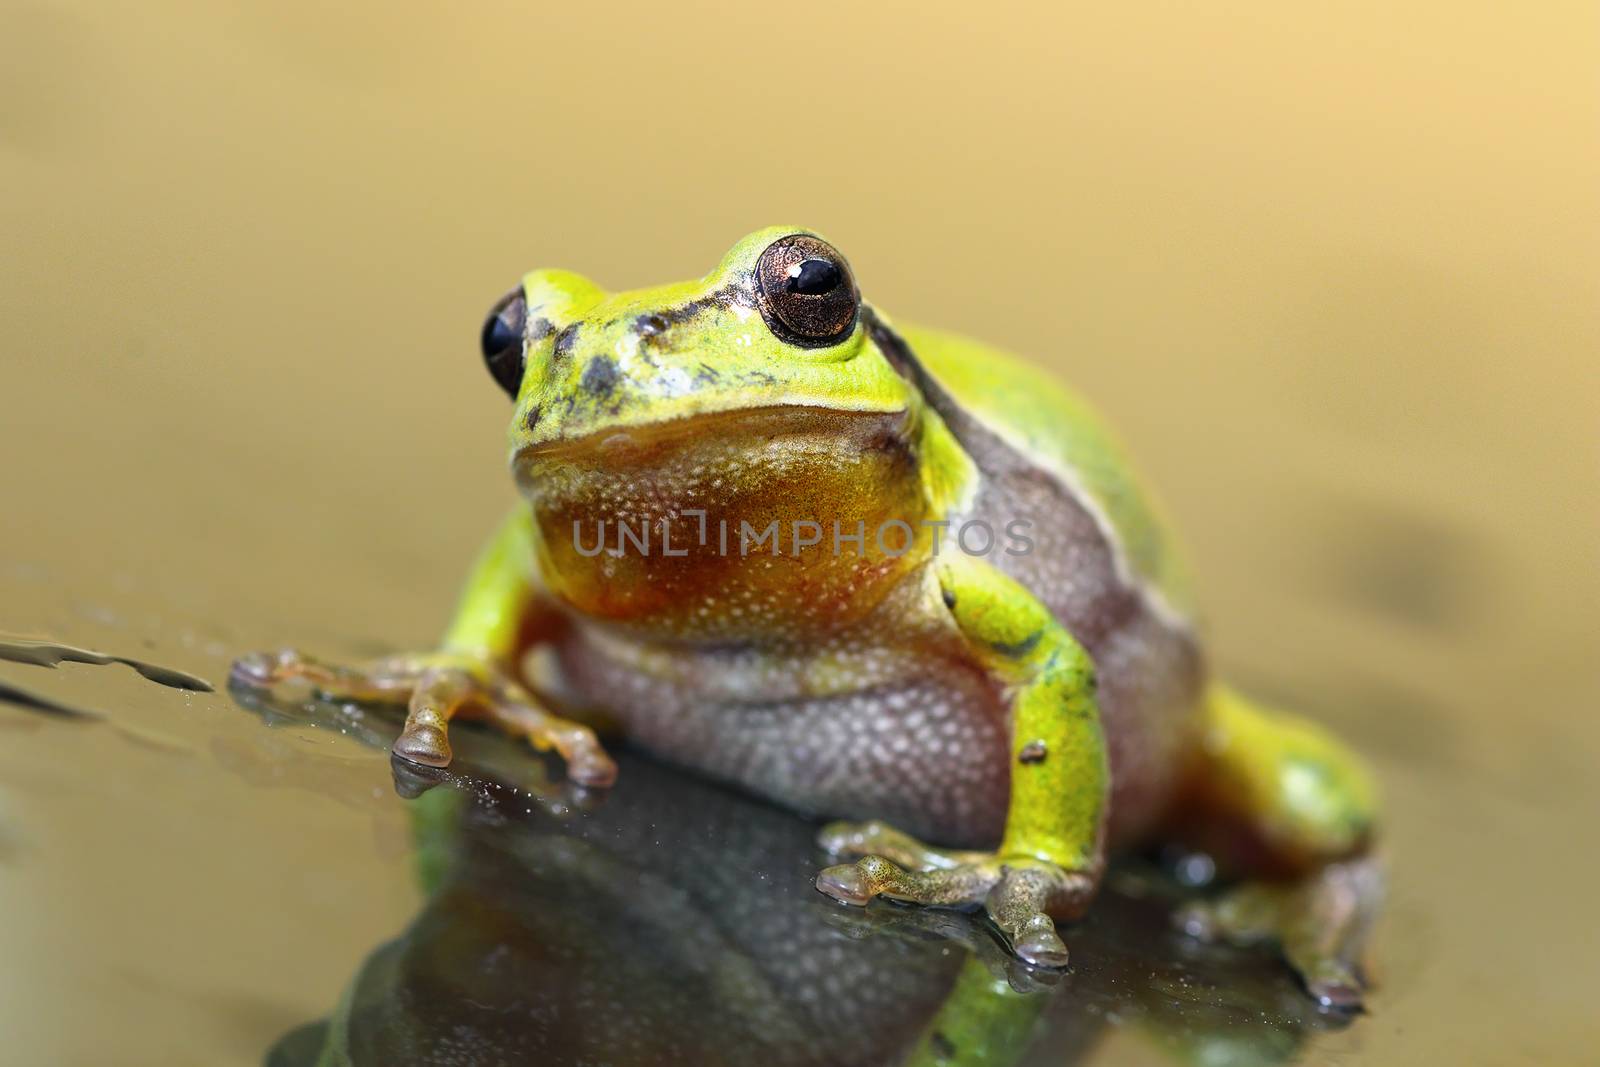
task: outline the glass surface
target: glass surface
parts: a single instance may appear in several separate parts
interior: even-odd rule
[[[12,654],[0,662],[0,1055],[20,1063],[307,1063],[339,1018],[365,1063],[428,1047],[442,1060],[878,1062],[932,1042],[951,989],[973,987],[1030,1063],[1575,1063],[1598,1048],[1593,836],[1600,748],[1600,505],[1596,21],[1588,4],[1475,10],[1434,2],[1315,12],[1269,4],[1093,14],[1044,4],[899,12],[683,5],[415,10],[316,3],[119,5],[0,4],[0,625]],[[1248,689],[1326,721],[1374,759],[1383,781],[1391,897],[1374,939],[1371,1011],[1347,1026],[1315,1012],[1271,953],[1200,948],[1167,929],[1169,882],[1152,864],[1126,861],[1089,919],[1070,930],[1071,972],[1051,983],[1008,966],[981,922],[960,915],[836,908],[810,888],[813,823],[627,754],[613,796],[569,797],[537,756],[468,729],[449,781],[393,780],[390,719],[323,706],[243,707],[221,688],[233,655],[289,644],[345,661],[434,642],[473,552],[512,498],[502,435],[509,409],[476,352],[482,314],[527,268],[568,265],[616,288],[702,275],[741,233],[784,219],[821,228],[848,256],[865,295],[899,318],[950,327],[1025,353],[1083,389],[1122,431],[1189,545],[1215,661]],[[206,678],[218,692],[173,688],[120,663],[39,665],[41,639]]]

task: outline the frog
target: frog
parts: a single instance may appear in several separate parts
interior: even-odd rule
[[[847,259],[814,229],[777,225],[746,235],[700,280],[613,292],[567,269],[535,269],[490,309],[478,345],[488,374],[512,400],[508,461],[519,499],[480,553],[438,647],[347,666],[292,649],[241,656],[234,682],[265,690],[308,684],[326,699],[404,707],[394,757],[433,768],[451,763],[450,723],[480,719],[561,758],[572,783],[594,789],[623,788],[601,735],[614,736],[663,760],[818,819],[826,858],[814,886],[846,907],[888,902],[978,911],[1023,964],[1049,971],[1069,965],[1063,932],[1091,906],[1114,853],[1164,845],[1214,857],[1234,882],[1182,908],[1173,921],[1198,938],[1277,944],[1318,1004],[1354,1011],[1364,1002],[1363,944],[1382,893],[1376,777],[1367,762],[1320,724],[1248,698],[1210,668],[1185,563],[1162,509],[1115,433],[1075,391],[1029,360],[956,334],[900,322],[863,296]]]

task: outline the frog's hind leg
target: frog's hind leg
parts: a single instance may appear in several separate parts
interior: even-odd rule
[[[1377,809],[1375,780],[1362,760],[1325,730],[1309,721],[1254,705],[1226,687],[1215,686],[1207,696],[1203,753],[1180,832],[1219,857],[1224,866],[1244,869],[1261,880],[1245,882],[1215,898],[1188,906],[1177,917],[1181,927],[1196,937],[1242,943],[1276,941],[1315,999],[1326,1006],[1353,1011],[1362,1005],[1361,954],[1366,935],[1383,897],[1383,871],[1377,858],[1368,851]]]

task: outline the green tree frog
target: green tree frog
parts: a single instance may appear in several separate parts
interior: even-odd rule
[[[1078,397],[1035,367],[974,341],[897,322],[861,296],[845,258],[814,231],[778,226],[747,235],[702,280],[614,294],[567,270],[534,270],[490,312],[480,343],[491,376],[514,399],[509,462],[523,499],[485,547],[438,650],[345,668],[290,651],[241,658],[234,678],[262,688],[301,678],[331,698],[406,705],[395,755],[426,765],[448,764],[450,720],[478,716],[563,757],[575,783],[610,786],[617,774],[593,727],[604,722],[659,757],[833,821],[820,834],[837,863],[817,875],[816,888],[850,906],[881,897],[923,905],[983,907],[1014,953],[1037,967],[1064,967],[1068,953],[1056,925],[1089,907],[1112,849],[1168,840],[1205,848],[1257,880],[1189,909],[1180,921],[1195,934],[1278,941],[1317,999],[1347,1008],[1360,1004],[1359,946],[1380,890],[1369,852],[1376,804],[1372,775],[1354,754],[1312,723],[1255,705],[1208,674],[1184,573],[1157,510],[1113,436]]]

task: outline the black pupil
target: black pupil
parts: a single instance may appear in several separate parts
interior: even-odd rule
[[[785,291],[811,296],[820,296],[832,291],[841,283],[841,273],[837,265],[827,260],[819,259],[808,259],[791,268],[785,281]]]
[[[513,345],[520,344],[520,324],[512,322],[514,307],[507,305],[489,317],[485,323],[481,337],[481,348],[485,357],[491,357],[502,353]]]

